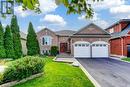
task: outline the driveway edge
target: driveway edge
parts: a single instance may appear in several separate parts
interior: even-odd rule
[[[112,59],[114,59],[122,62],[129,63],[130,63],[130,62],[120,59],[109,57]]]
[[[90,80],[94,85],[96,87],[101,87],[101,86],[89,73],[79,62],[80,61],[76,60],[78,62],[79,66],[81,69]]]

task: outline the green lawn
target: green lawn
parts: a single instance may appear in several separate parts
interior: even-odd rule
[[[130,62],[130,58],[123,58],[122,60]]]
[[[90,81],[81,70],[80,68],[76,67],[74,67],[68,64],[62,63],[53,62],[51,58],[44,58],[44,59],[46,63],[44,70],[45,70],[44,73],[44,75],[40,77],[33,80],[31,80],[25,83],[14,86],[15,87],[94,87],[92,83]]]

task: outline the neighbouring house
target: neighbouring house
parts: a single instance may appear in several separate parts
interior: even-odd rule
[[[25,33],[21,32],[20,31],[20,35],[22,48],[23,55],[27,55],[27,49],[26,45],[27,37],[26,39],[27,35]]]
[[[124,19],[120,20],[106,29],[111,35],[112,36],[109,42],[110,42],[110,50],[111,56],[124,57],[130,57],[130,19]]]
[[[59,50],[59,53],[69,53],[75,57],[82,58],[99,57],[109,57],[109,44],[110,34],[106,31],[102,29],[96,25],[92,23],[77,31],[68,30],[54,31],[53,31],[47,28],[40,30],[42,31],[37,32],[37,36],[39,43],[40,47],[40,51],[42,55],[43,54],[47,52],[49,53],[50,51],[51,46],[58,46]]]

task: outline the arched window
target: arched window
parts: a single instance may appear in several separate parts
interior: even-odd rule
[[[45,45],[45,40],[43,36],[42,40],[42,44]]]
[[[45,45],[51,45],[52,43],[52,37],[50,36],[43,36],[42,40],[42,44]]]

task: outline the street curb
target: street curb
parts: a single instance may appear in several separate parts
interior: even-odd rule
[[[90,80],[94,85],[96,87],[101,87],[101,86],[89,73],[79,62],[80,61],[75,60],[79,63],[79,66],[81,69]]]
[[[129,63],[130,63],[130,62],[124,60],[113,58],[109,57],[112,59],[114,59],[122,62]]]

